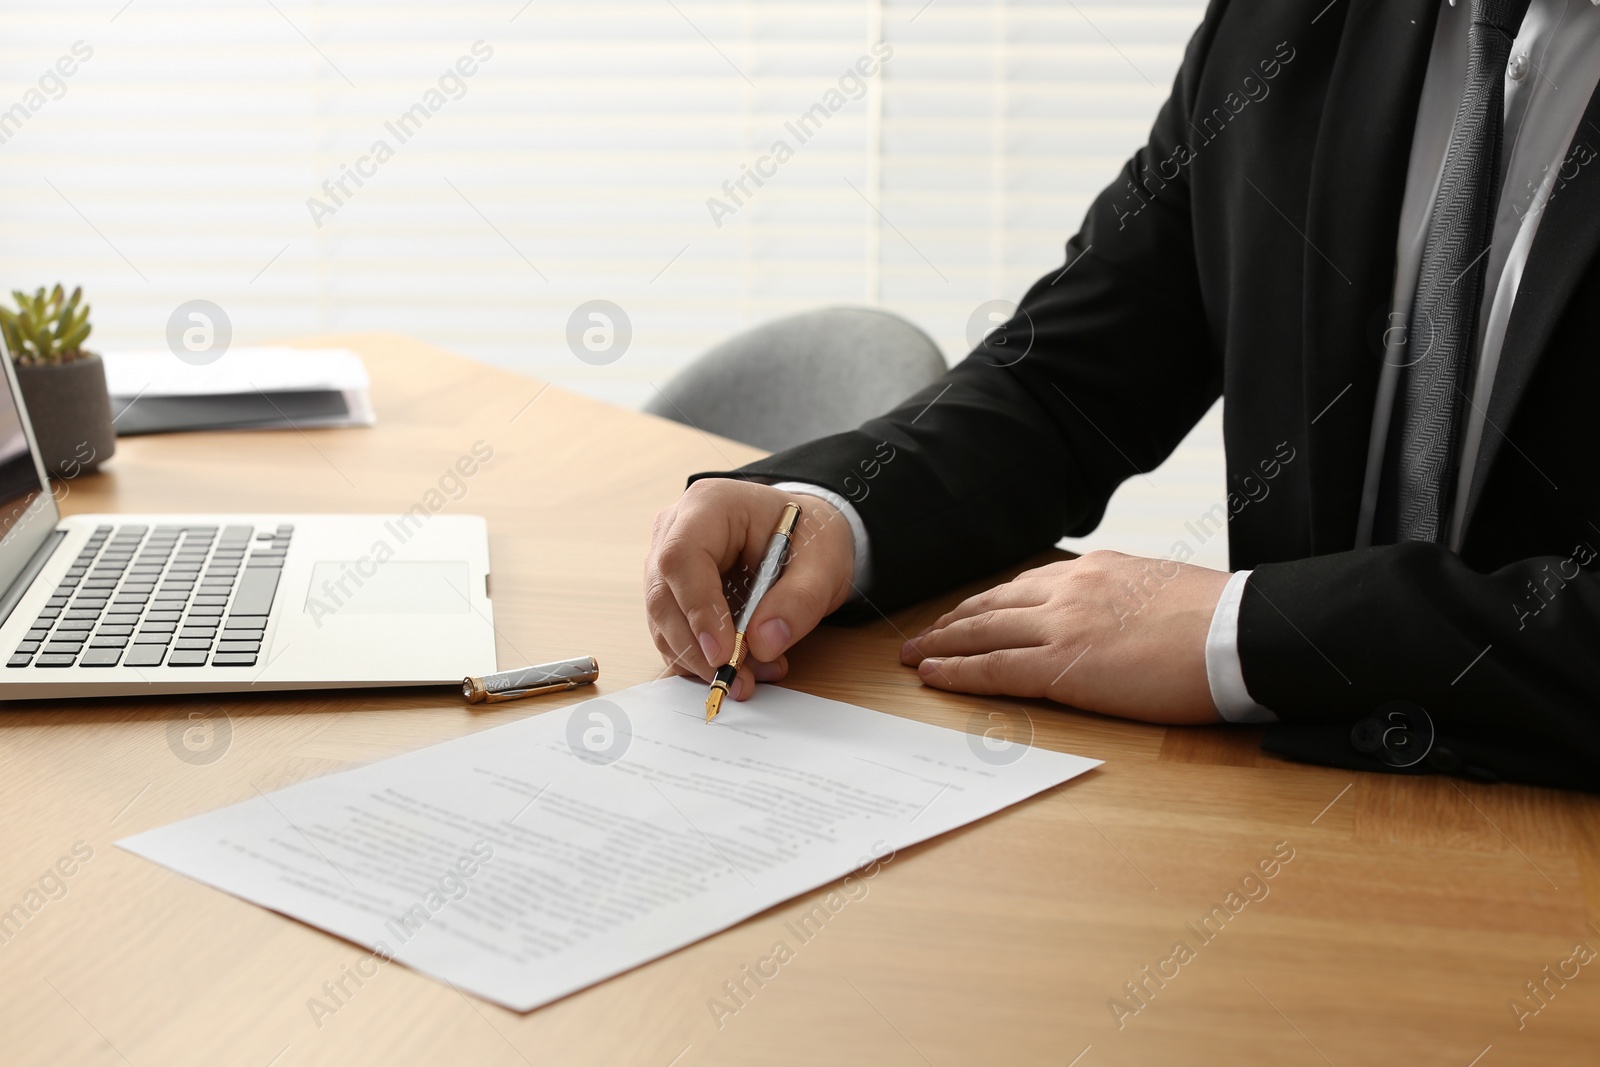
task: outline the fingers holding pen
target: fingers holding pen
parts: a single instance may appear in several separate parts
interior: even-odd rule
[[[729,694],[732,699],[739,701],[747,700],[754,692],[756,682],[767,683],[779,681],[786,676],[788,669],[787,657],[780,655],[776,661],[760,661],[748,659],[740,667]]]
[[[733,659],[736,622],[731,605],[742,607],[754,598],[743,660],[727,695],[736,701],[750,698],[759,682],[778,681],[787,675],[786,651],[849,596],[854,565],[854,539],[841,513],[822,500],[805,497],[803,505],[774,487],[732,479],[702,479],[691,485],[677,503],[657,515],[645,571],[645,596],[651,637],[671,672],[711,682],[717,670]],[[758,581],[776,531],[789,538],[789,550],[776,571]]]

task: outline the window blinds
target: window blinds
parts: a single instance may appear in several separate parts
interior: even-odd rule
[[[1054,265],[1089,201],[1143,139],[1203,10],[1201,0],[1034,0],[583,1],[257,0],[5,0],[0,23],[0,272],[7,288],[82,283],[93,304],[99,347],[159,347],[176,306],[203,297],[227,311],[237,344],[332,330],[391,329],[624,404],[640,404],[684,362],[731,332],[779,314],[832,303],[878,304],[926,328],[953,361],[967,351],[973,313],[988,301],[1013,299]],[[608,360],[578,358],[569,342],[569,319],[592,299],[621,307],[632,333],[626,351]]]

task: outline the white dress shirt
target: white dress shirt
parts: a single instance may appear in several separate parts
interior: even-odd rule
[[[1490,248],[1476,345],[1478,352],[1472,402],[1464,428],[1458,488],[1445,536],[1451,549],[1459,549],[1463,512],[1484,428],[1484,415],[1521,276],[1548,199],[1600,150],[1600,129],[1589,137],[1577,137],[1584,112],[1600,78],[1600,0],[1532,0],[1511,51],[1505,82],[1503,180]],[[1407,324],[1451,128],[1465,88],[1469,5],[1450,0],[1442,5],[1418,111],[1397,236],[1392,323]],[[1233,722],[1275,721],[1276,716],[1251,698],[1242,676],[1237,637],[1240,604],[1251,571],[1236,571],[1225,587],[1212,619],[1205,648],[1209,687],[1219,714]],[[1378,479],[1402,360],[1397,353],[1386,362],[1378,387],[1357,544],[1370,545]],[[831,491],[802,483],[782,483],[784,489],[825,498],[845,515],[855,539],[856,589],[865,590],[870,576],[870,542],[855,507]],[[1403,327],[1387,334],[1393,345],[1403,344]],[[1592,151],[1574,152],[1574,137]]]

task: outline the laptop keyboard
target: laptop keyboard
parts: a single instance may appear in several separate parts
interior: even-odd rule
[[[248,667],[256,665],[293,527],[289,524],[258,530],[252,526],[160,525],[98,526],[7,663],[9,668],[128,667]]]

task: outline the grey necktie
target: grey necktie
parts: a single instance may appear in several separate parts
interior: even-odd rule
[[[1408,333],[1407,360],[1397,393],[1384,482],[1386,501],[1380,498],[1379,519],[1394,541],[1441,541],[1458,468],[1462,417],[1484,281],[1484,261],[1491,237],[1498,193],[1507,60],[1530,0],[1467,0],[1470,10],[1465,88],[1449,140],[1423,252]]]

